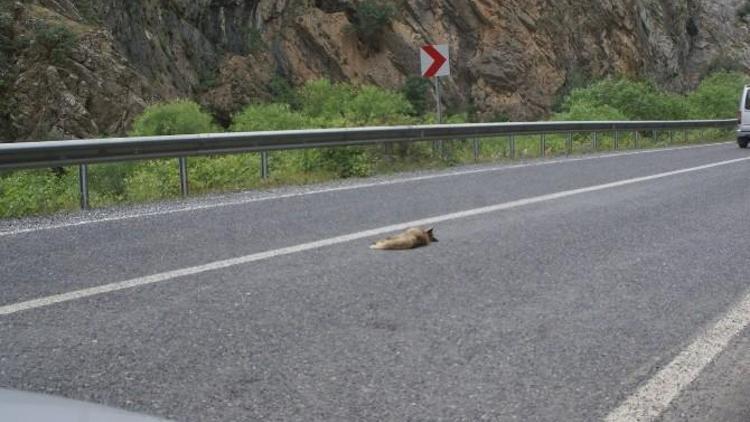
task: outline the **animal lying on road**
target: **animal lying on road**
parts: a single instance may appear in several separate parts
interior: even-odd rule
[[[415,248],[428,245],[433,242],[439,241],[433,236],[433,227],[427,229],[417,228],[410,228],[399,234],[377,241],[369,247],[372,249],[381,250],[402,250]]]

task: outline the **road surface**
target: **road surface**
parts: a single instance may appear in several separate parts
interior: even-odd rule
[[[521,164],[472,167],[245,196],[200,199],[148,209],[113,210],[41,221],[5,222],[0,229],[0,387],[50,393],[182,421],[373,421],[540,420],[544,421],[641,420],[750,421],[750,305],[747,255],[750,251],[750,153],[731,143],[657,151],[593,156]],[[433,223],[440,243],[408,252],[370,251],[369,242],[410,223]]]

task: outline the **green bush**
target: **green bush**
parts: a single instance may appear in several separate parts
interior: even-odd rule
[[[711,75],[704,79],[696,90],[688,95],[689,117],[695,119],[720,119],[731,118],[735,116],[737,111],[739,101],[739,97],[745,84],[750,83],[750,77],[744,74],[735,72],[720,72]]]
[[[178,100],[170,102],[155,104],[148,107],[134,121],[130,134],[134,136],[147,136],[191,134],[218,132],[219,128],[215,123],[211,115],[201,109],[199,105],[194,102],[185,100]],[[130,201],[143,201],[166,197],[173,197],[179,195],[179,174],[176,160],[158,160],[153,161],[130,164],[130,168],[121,169],[120,173],[126,173],[123,197]],[[191,167],[195,161],[206,160],[210,158],[190,159]],[[201,184],[200,179],[191,174],[191,180],[195,179],[196,183]]]
[[[412,107],[412,115],[417,116],[423,116],[428,109],[428,103],[431,97],[431,84],[429,80],[420,76],[410,76],[406,81],[401,91]]]
[[[38,22],[34,29],[34,44],[41,55],[47,60],[56,64],[62,64],[71,53],[76,44],[77,38],[75,34],[67,27],[60,25],[52,25],[42,22]]]
[[[319,119],[327,126],[341,125],[344,118],[349,108],[349,105],[355,94],[355,89],[352,85],[344,83],[334,84],[327,80],[321,79],[322,80],[309,81],[299,89],[300,107],[302,113],[310,118]]]
[[[248,29],[247,42],[247,46],[249,53],[254,55],[262,52],[268,49],[268,47],[264,40],[260,31],[256,28],[252,27]]]
[[[396,13],[396,9],[388,0],[362,0],[355,5],[352,26],[358,37],[370,50],[377,50],[384,30],[389,26]]]
[[[126,201],[141,201],[167,197],[173,197],[179,194],[179,176],[176,160],[160,160],[156,161],[120,163],[103,165],[94,165],[90,167],[90,181],[92,202],[97,205],[102,205]],[[67,172],[61,175],[55,175],[48,172],[17,172],[0,179],[0,216],[17,216],[75,207],[78,201],[76,172]],[[186,101],[176,101],[171,103],[152,105],[135,119],[131,134],[140,136],[184,134],[210,132],[218,130],[210,115],[201,111],[197,104]]]
[[[622,121],[629,120],[627,116],[619,110],[609,105],[596,105],[585,102],[575,104],[571,104],[567,112],[558,113],[553,116],[552,120],[561,121]]]
[[[192,192],[204,192],[220,190],[235,190],[260,185],[260,166],[257,154],[247,153],[249,154],[238,154],[210,157],[190,158],[188,162],[190,170],[191,188]]]
[[[746,16],[750,16],[750,0],[746,0],[739,8],[737,11],[737,15],[740,20],[745,20]]]
[[[673,120],[684,119],[688,117],[688,107],[683,97],[658,90],[653,84],[640,81],[633,81],[625,79],[609,79],[597,82],[586,88],[573,90],[563,103],[561,108],[563,113],[570,113],[574,107],[578,107],[580,111],[584,109],[594,110],[599,107],[608,106],[619,111],[629,120]]]
[[[249,106],[235,116],[230,129],[234,131],[252,131],[287,130],[313,128],[319,125],[314,119],[292,110],[288,104],[266,104],[264,105],[253,105]],[[270,161],[270,169],[272,176],[276,177],[280,171],[288,173],[304,172],[311,171],[319,164],[319,151],[306,150],[302,152],[283,152],[274,154],[274,159]]]
[[[552,112],[560,112],[563,106],[565,100],[574,90],[589,87],[592,83],[592,77],[589,72],[578,67],[574,67],[568,70],[565,82],[559,89],[555,95],[552,104]]]
[[[371,86],[365,86],[354,92],[354,96],[349,100],[347,109],[344,114],[347,125],[353,126],[376,125],[386,125],[407,123],[411,120],[408,116],[413,113],[413,109],[410,103],[402,94]]]
[[[721,71],[710,75],[704,79],[696,90],[686,95],[680,95],[657,89],[653,84],[622,79],[614,79],[597,82],[586,88],[574,90],[563,102],[562,112],[554,115],[552,120],[667,120],[732,118],[736,112],[739,92],[746,83],[750,82],[750,78],[742,73]]]
[[[339,177],[343,178],[358,177],[365,177],[371,175],[373,169],[377,162],[377,156],[373,153],[371,148],[357,147],[340,147],[338,148],[328,148],[321,151],[320,165],[324,169],[333,172]]]
[[[12,87],[17,69],[15,69],[15,57],[18,47],[17,38],[15,32],[15,22],[10,5],[3,3],[0,6],[0,133],[0,140],[7,138],[12,138],[12,127],[10,115],[13,105],[12,96],[8,92]]]
[[[275,74],[269,84],[268,88],[275,102],[289,105],[293,110],[299,110],[301,107],[300,99],[297,90],[294,89],[289,81],[279,74]]]
[[[14,40],[15,36],[14,19],[12,13],[7,6],[0,5],[0,52],[2,61],[0,61],[0,67],[7,65],[8,57],[12,55],[15,49]]]
[[[298,129],[314,127],[311,119],[298,112],[291,110],[290,106],[286,104],[260,104],[248,106],[234,117],[230,130],[237,132]]]
[[[171,102],[155,104],[148,107],[134,121],[130,134],[136,136],[191,134],[216,132],[220,129],[215,123],[211,115],[201,110],[200,106],[194,102],[186,100],[177,100]]]
[[[97,11],[94,5],[97,0],[76,0],[75,4],[81,16],[85,22],[92,23],[99,23],[99,19]]]
[[[414,123],[412,106],[402,94],[371,86],[357,87],[344,83],[335,84],[325,80],[307,82],[294,97],[300,100],[300,111],[295,111],[287,104],[254,105],[248,107],[236,116],[231,127],[232,131],[249,131],[340,127]],[[332,173],[340,177],[356,177],[370,175],[379,158],[374,148],[351,147],[353,148],[332,148],[300,152],[276,153],[271,161],[271,174],[282,170],[293,173],[302,173],[312,171],[316,169]]]
[[[326,80],[307,82],[300,90],[301,112],[312,120],[314,127],[333,127],[408,124],[417,122],[410,115],[414,113],[413,108],[404,95],[373,86],[357,87],[344,83],[333,84]],[[369,147],[325,149],[320,152],[320,164],[322,169],[335,173],[340,177],[362,177],[371,174],[380,158],[375,148]]]
[[[180,185],[178,167],[176,160],[156,160],[158,161],[139,162],[126,179],[125,186],[125,196],[128,201],[140,202],[149,201],[162,198],[169,198],[179,196]]]
[[[10,218],[42,213],[48,213],[65,209],[75,209],[78,205],[77,182],[77,173],[73,171],[57,174],[49,170],[34,170],[32,171],[19,171],[0,176],[0,218]]]
[[[127,180],[138,167],[139,162],[127,162],[123,163],[101,164],[89,166],[89,184],[92,192],[91,196],[92,204],[98,205],[102,205],[120,202],[128,199],[127,195],[128,187]]]

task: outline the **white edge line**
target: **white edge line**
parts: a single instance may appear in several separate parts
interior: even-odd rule
[[[161,273],[45,297],[7,305],[0,307],[0,315],[8,315],[23,311],[130,288],[158,283],[176,278],[239,265],[276,257],[325,247],[405,229],[412,226],[422,226],[481,215],[597,191],[619,187],[717,167],[750,160],[750,156],[742,158],[724,161],[652,175],[554,193],[437,216],[397,224],[296,245],[214,262],[197,266]]]
[[[303,196],[344,191],[415,182],[434,179],[469,175],[510,170],[528,167],[541,166],[599,159],[623,157],[634,155],[711,147],[728,144],[734,142],[721,142],[715,143],[666,148],[604,154],[587,157],[558,159],[543,161],[470,170],[462,170],[436,174],[375,182],[355,184],[343,186],[313,190],[305,192],[272,195],[268,196],[241,200],[233,200],[166,210],[100,218],[68,223],[45,225],[37,227],[5,231],[0,231],[0,237],[18,235],[40,231],[82,226],[86,225],[165,215],[241,205],[272,200],[285,199]]]
[[[746,294],[742,300],[735,305],[717,322],[703,332],[668,364],[658,372],[624,401],[603,420],[607,422],[644,422],[657,420],[684,388],[691,384],[705,368],[712,361],[727,347],[731,340],[746,328],[750,323],[750,294]]]

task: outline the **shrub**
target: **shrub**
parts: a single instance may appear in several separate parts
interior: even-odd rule
[[[299,93],[301,112],[305,115],[311,118],[320,119],[327,125],[337,123],[344,118],[350,103],[355,94],[355,88],[349,84],[344,83],[332,84],[329,80],[321,79],[322,80],[310,81],[300,88]]]
[[[589,104],[576,104],[571,107],[569,111],[561,113],[555,114],[552,119],[558,121],[621,121],[628,120],[626,116],[620,111],[608,105],[598,106],[593,106]]]
[[[405,97],[410,103],[412,107],[412,114],[416,116],[420,116],[424,115],[428,108],[428,103],[430,99],[431,84],[428,79],[418,76],[410,76],[406,81],[401,91]]]
[[[301,94],[303,111],[316,121],[318,127],[358,126],[400,124],[410,123],[414,121],[409,115],[414,110],[402,94],[371,86],[356,88],[349,84],[332,84],[327,81],[317,81],[304,85]],[[379,158],[373,147],[352,147],[346,148],[325,149],[321,151],[321,165],[324,170],[333,172],[340,177],[363,177],[371,174]]]
[[[314,126],[311,119],[304,116],[300,113],[292,110],[288,104],[274,104],[252,105],[247,107],[238,114],[234,116],[230,129],[235,132],[244,131],[255,131],[276,130],[299,129],[308,128]]]
[[[382,125],[407,123],[409,115],[413,113],[413,109],[410,103],[402,94],[371,86],[365,86],[356,92],[353,98],[350,99],[347,109],[344,113],[345,118],[348,124],[357,126],[366,125]]]
[[[574,68],[567,70],[565,83],[558,90],[554,97],[551,108],[553,112],[561,112],[566,98],[575,90],[585,88],[593,84],[593,79],[589,72],[578,67],[572,67]]]
[[[155,104],[148,107],[135,119],[130,134],[134,136],[145,136],[191,134],[216,132],[220,129],[214,122],[211,115],[201,110],[200,106],[194,102],[185,100],[178,100],[170,102]],[[149,200],[165,196],[170,197],[176,196],[179,192],[179,181],[176,160],[160,160],[128,164],[129,168],[112,170],[126,174],[124,195],[128,200],[139,201]],[[192,164],[208,158],[190,159]]]
[[[41,213],[47,213],[64,209],[73,209],[78,205],[77,182],[77,172],[65,172],[58,175],[49,170],[34,170],[14,172],[0,177],[0,218],[9,218]]]
[[[299,96],[296,90],[294,89],[289,81],[279,74],[275,74],[269,83],[268,88],[275,101],[283,104],[287,104],[294,110],[298,110],[301,108],[301,104]]]
[[[156,160],[158,161],[139,162],[132,170],[125,182],[125,196],[128,200],[139,202],[147,201],[165,197],[176,197],[179,193],[180,186],[178,169],[176,160]]]
[[[621,79],[610,79],[597,82],[587,88],[575,89],[566,98],[561,107],[563,113],[570,113],[574,107],[578,107],[578,115],[587,109],[593,111],[600,107],[608,106],[620,112],[629,120],[667,120],[687,118],[688,108],[684,98],[676,95],[660,91],[651,83]]]
[[[233,190],[254,185],[260,183],[260,166],[257,154],[248,153],[228,155],[206,158],[207,157],[194,158],[189,161],[190,165],[191,190],[197,192],[216,190]]]
[[[264,51],[267,50],[268,47],[263,38],[261,32],[256,28],[252,27],[248,29],[247,42],[247,48],[250,54],[255,55]]]
[[[316,127],[319,123],[297,111],[293,111],[288,104],[267,104],[265,105],[253,105],[249,106],[235,116],[231,127],[231,131],[290,130]],[[302,151],[287,151],[276,154],[269,164],[272,175],[281,170],[294,173],[311,171],[320,165],[319,152],[310,150]]]
[[[60,25],[50,25],[43,22],[39,22],[34,29],[34,44],[43,57],[53,63],[60,64],[71,54],[77,40],[76,35],[67,27]]]
[[[14,42],[15,34],[14,21],[12,13],[5,5],[0,6],[0,53],[4,56],[9,56],[13,54],[15,47]],[[5,65],[6,59],[4,58],[0,65]]]
[[[84,21],[90,23],[98,23],[99,20],[96,8],[94,4],[96,0],[77,0],[75,5]]]
[[[338,148],[329,148],[322,150],[320,159],[322,168],[333,172],[341,178],[360,177],[370,176],[377,161],[376,156],[368,149],[361,147],[340,147]]]
[[[742,73],[730,72],[720,72],[711,75],[704,79],[696,90],[688,96],[689,113],[691,118],[698,119],[716,119],[731,118],[735,116],[737,109],[740,95],[745,84],[750,83],[750,78]]]
[[[362,0],[355,5],[352,27],[362,42],[371,50],[377,50],[384,30],[389,26],[396,12],[395,7],[389,2],[385,0]]]
[[[218,127],[214,122],[211,115],[201,110],[200,106],[194,102],[185,100],[177,100],[171,102],[152,105],[146,108],[142,114],[135,119],[130,134],[136,136],[169,135],[206,133],[218,131]]]
[[[750,16],[750,0],[746,0],[739,8],[737,11],[737,15],[740,20],[745,20],[746,16]]]

